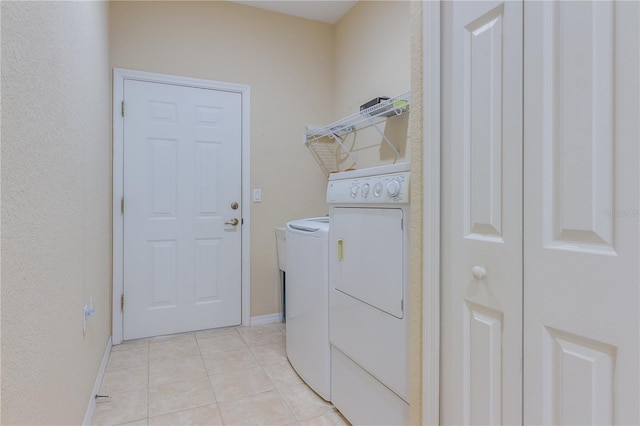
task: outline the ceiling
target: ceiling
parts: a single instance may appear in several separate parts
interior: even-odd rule
[[[342,0],[286,0],[282,1],[270,0],[256,0],[252,1],[236,0],[231,0],[233,2],[290,15],[323,22],[331,24],[337,23],[353,6],[358,1]]]

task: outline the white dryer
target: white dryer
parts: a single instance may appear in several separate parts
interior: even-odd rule
[[[328,336],[328,241],[329,217],[320,217],[292,221],[287,223],[286,232],[287,247],[286,304],[286,348],[288,359],[301,378],[319,395],[326,400],[330,400],[330,352]]]
[[[409,164],[403,163],[331,175],[328,185],[327,198],[330,208],[329,255],[329,303],[331,362],[331,395],[333,403],[352,424],[395,425],[408,424],[409,407],[408,402],[408,318],[407,287],[408,264]]]

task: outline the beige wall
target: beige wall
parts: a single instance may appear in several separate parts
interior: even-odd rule
[[[333,118],[337,119],[358,111],[361,104],[378,96],[395,96],[411,90],[411,114],[388,120],[384,131],[391,141],[398,144],[402,154],[399,161],[411,161],[410,287],[409,291],[410,307],[410,424],[421,424],[422,380],[422,291],[423,248],[422,244],[423,226],[423,130],[422,39],[423,7],[422,2],[397,1],[360,1],[335,25],[334,101]],[[374,129],[366,129],[359,132],[353,151],[359,158],[357,168],[369,167],[392,162],[395,158]]]
[[[409,349],[410,359],[410,425],[422,424],[422,393],[423,355],[422,349],[423,343],[423,275],[424,261],[423,240],[424,226],[423,222],[424,208],[424,196],[423,125],[424,107],[423,98],[424,94],[423,81],[423,2],[411,2],[411,87],[412,99],[410,120],[411,124],[411,205],[410,212],[411,216],[410,233],[410,272],[409,297],[411,301],[410,308],[410,345]]]
[[[111,242],[110,229],[110,107],[106,4],[89,2],[2,2],[2,254],[2,424],[81,424],[110,333]],[[90,318],[86,337],[82,331],[82,308],[92,295],[96,314]]]
[[[251,85],[251,187],[263,188],[263,204],[251,204],[252,226],[252,317],[281,311],[273,228],[291,219],[326,213],[325,192],[326,180],[301,141],[305,125],[325,123],[357,111],[360,104],[380,95],[392,96],[413,89],[412,117],[402,116],[384,130],[399,139],[404,161],[412,157],[412,235],[419,236],[411,241],[412,357],[412,424],[420,423],[421,308],[422,156],[421,59],[421,4],[402,1],[360,2],[335,26],[224,2],[158,2],[68,3],[2,3],[2,258],[2,424],[80,423],[110,330],[110,102],[110,68],[118,67],[247,84]],[[380,147],[380,136],[362,131],[355,149],[360,158],[359,168],[394,161],[388,150]],[[87,336],[82,337],[81,308],[93,296],[97,314],[90,320]]]
[[[359,1],[335,26],[335,37],[334,94],[333,115],[335,120],[359,111],[359,106],[378,96],[393,97],[409,91],[411,83],[410,76],[410,1]],[[359,159],[355,168],[362,168],[395,162],[395,155],[375,129],[368,128],[348,137],[345,142]],[[381,127],[389,139],[399,150],[401,155],[398,161],[409,161],[410,151],[407,145],[409,137],[409,114],[387,120]],[[343,168],[350,165],[343,163]]]
[[[411,114],[389,119],[383,128],[385,133],[400,149],[402,155],[398,161],[411,161],[410,287],[409,291],[410,307],[410,424],[421,424],[422,380],[422,287],[423,249],[422,245],[423,225],[423,156],[422,47],[422,2],[396,1],[360,1],[335,25],[334,101],[333,118],[337,119],[358,111],[361,104],[378,96],[395,96],[411,90]],[[359,130],[353,149],[359,160],[357,168],[369,167],[393,162],[395,158],[374,129]]]
[[[357,111],[360,104],[380,95],[394,96],[410,90],[410,48],[409,1],[388,2],[361,2],[355,5],[337,25],[330,25],[226,2],[115,2],[111,4],[110,37],[111,66],[247,84],[251,85],[251,187],[263,188],[263,203],[251,205],[251,279],[252,317],[281,311],[273,228],[295,218],[327,214],[325,201],[326,179],[301,141],[307,124],[323,124]],[[358,168],[392,162],[396,159],[373,128],[360,131],[354,149],[359,158]],[[384,131],[402,150],[401,160],[408,160],[409,119],[407,115],[389,120]],[[371,31],[371,28],[392,28],[393,31]]]
[[[333,27],[329,25],[227,2],[112,2],[110,6],[110,66],[246,84],[251,86],[251,188],[262,188],[263,202],[243,207],[251,209],[251,316],[281,312],[274,228],[292,219],[326,214],[328,210],[325,202],[326,179],[302,142],[306,124],[328,122],[331,118],[333,75]]]

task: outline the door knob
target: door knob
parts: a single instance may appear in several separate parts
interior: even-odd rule
[[[225,225],[229,225],[236,226],[238,225],[239,221],[237,218],[234,218],[229,221],[225,222]]]
[[[486,276],[486,269],[480,266],[474,266],[472,269],[472,274],[476,280],[483,280]]]

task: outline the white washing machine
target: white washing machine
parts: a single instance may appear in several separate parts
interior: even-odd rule
[[[331,392],[332,402],[352,424],[381,425],[394,425],[409,424],[408,387],[408,314],[407,286],[408,266],[409,164],[403,163],[331,175],[328,185],[327,198],[330,207],[329,256],[330,283],[329,292],[330,343],[331,347]]]
[[[287,223],[286,230],[287,251],[286,260],[287,269],[286,282],[286,351],[291,364],[303,380],[319,395],[326,400],[330,401],[330,352],[328,331],[328,247],[329,217],[320,217],[292,221]]]

